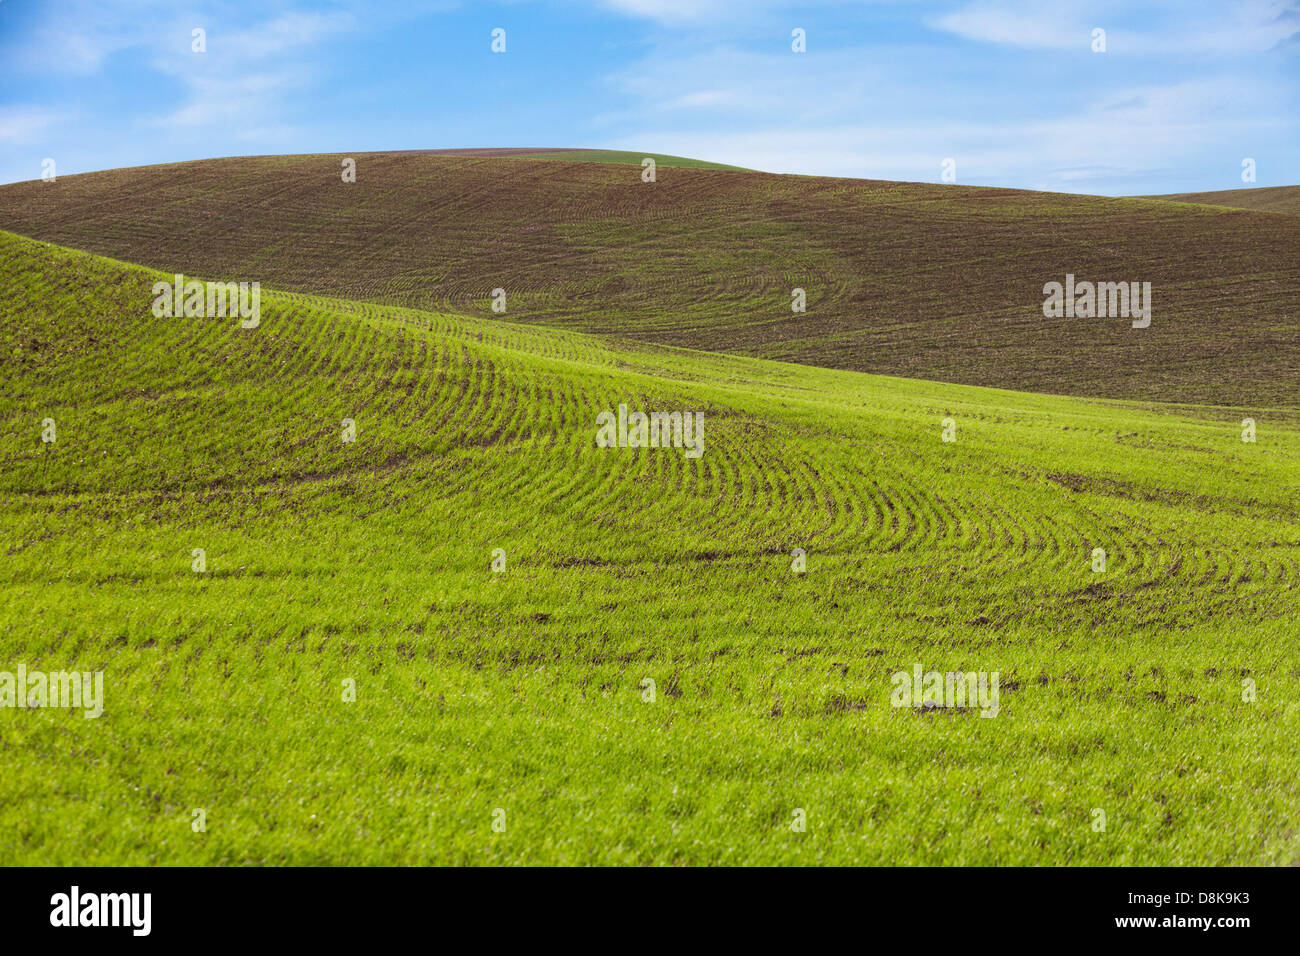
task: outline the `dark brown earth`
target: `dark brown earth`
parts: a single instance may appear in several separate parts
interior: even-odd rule
[[[1300,404],[1300,217],[1136,198],[1107,198],[961,186],[870,181],[660,166],[656,183],[643,183],[637,164],[527,159],[501,149],[356,154],[357,182],[341,182],[341,155],[250,157],[117,170],[0,187],[0,229],[204,279],[260,280],[267,287],[490,316],[491,290],[506,289],[509,321],[539,323],[654,342],[918,378],[1086,396],[1263,407]],[[1151,282],[1154,312],[1149,329],[1134,329],[1126,318],[1044,318],[1042,286],[1070,272],[1080,281]],[[807,313],[791,313],[791,289],[807,289]]]

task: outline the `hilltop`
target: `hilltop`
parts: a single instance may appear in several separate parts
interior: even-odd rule
[[[661,163],[655,183],[644,183],[632,152],[615,163],[543,149],[526,156],[409,152],[233,158],[108,171],[0,187],[0,227],[75,248],[201,278],[256,280],[271,288],[412,308],[492,317],[491,291],[505,289],[508,320],[659,344],[921,379],[1089,397],[1244,406],[1300,406],[1300,282],[1294,267],[1300,220],[1273,214],[1137,198],[1116,199],[975,187],[778,175]],[[1126,318],[1044,318],[1044,286],[1069,274],[1092,282],[1151,282],[1154,315],[1149,329],[1133,329]],[[342,159],[357,161],[356,183],[341,181]],[[792,289],[805,289],[807,312],[792,313]]]

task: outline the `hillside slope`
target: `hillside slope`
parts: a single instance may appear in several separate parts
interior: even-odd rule
[[[236,863],[1291,863],[1299,860],[1300,692],[1294,670],[1294,622],[1300,613],[1300,424],[1293,413],[1258,410],[1258,442],[1242,442],[1240,413],[1116,404],[887,378],[642,345],[509,322],[265,291],[257,329],[226,318],[154,318],[149,305],[156,272],[0,233],[0,505],[6,541],[0,566],[0,660],[33,668],[103,670],[106,710],[96,721],[55,709],[0,711],[0,856],[13,864]],[[891,707],[892,674],[914,668],[1000,672],[999,715]],[[705,450],[596,448],[597,415],[619,408],[703,413]]]
[[[1141,197],[1151,199],[1186,203],[1215,205],[1225,207],[1296,215],[1300,215],[1300,186],[1282,186],[1278,187],[1259,187],[1192,193],[1171,194]]]
[[[646,158],[653,158],[658,166],[734,170],[742,170],[740,167],[703,160],[660,153],[606,149],[526,147],[480,148],[469,147],[428,150],[413,150],[407,152],[444,157],[503,157],[574,162],[595,162],[632,164],[641,165]]]
[[[489,317],[492,290],[504,289],[507,319],[665,344],[925,379],[1075,395],[1237,405],[1300,406],[1300,219],[1140,199],[1112,199],[981,188],[774,175],[742,171],[664,167],[646,184],[637,165],[408,152],[358,155],[356,183],[342,182],[339,155],[228,159],[112,171],[0,187],[0,227],[92,252],[201,277],[258,280],[271,287],[430,310],[457,310]],[[1151,282],[1153,310],[1150,328],[1133,329],[1128,318],[1044,318],[1044,287],[1068,274],[1093,282]],[[806,289],[807,313],[791,312],[793,289]]]

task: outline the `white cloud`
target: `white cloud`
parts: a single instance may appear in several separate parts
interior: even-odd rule
[[[668,25],[714,18],[753,9],[762,5],[762,0],[753,0],[749,3],[739,3],[728,0],[601,0],[601,5],[616,12],[635,17],[657,21]]]
[[[125,17],[122,9],[89,0],[75,0],[46,11],[45,18],[36,25],[29,40],[13,50],[14,65],[30,72],[49,75],[88,75],[99,71],[106,61],[115,54],[143,44],[155,28],[151,26],[156,11],[145,9],[146,5],[135,3]]]
[[[232,33],[228,39],[217,37],[218,49],[228,50],[229,54],[239,59],[257,59],[273,56],[282,56],[312,45],[328,37],[342,33],[354,25],[352,14],[340,11],[332,14],[288,13],[254,28]]]
[[[596,0],[598,6],[630,17],[651,20],[668,27],[691,27],[703,22],[717,22],[734,21],[779,13],[793,15],[808,12],[815,7],[833,7],[883,5],[887,0],[805,0],[797,3],[790,0]]]
[[[626,120],[688,108],[697,112],[708,107],[725,107],[725,119],[730,122],[741,120],[781,123],[795,114],[806,120],[852,110],[862,111],[864,104],[874,103],[886,80],[879,58],[869,57],[859,50],[826,51],[815,57],[751,52],[721,45],[713,49],[677,54],[660,50],[607,78],[611,85],[625,94],[627,110],[601,117],[602,122]]]
[[[243,134],[256,125],[266,128],[277,126],[271,117],[282,94],[309,86],[318,71],[302,55],[324,40],[342,34],[355,24],[352,15],[342,12],[327,15],[290,13],[240,31],[223,32],[219,27],[206,32],[206,53],[192,53],[187,46],[179,57],[171,51],[157,55],[152,64],[156,69],[181,81],[187,87],[187,101],[181,108],[151,121],[151,125],[177,128],[212,126],[229,121],[238,121],[236,132]]]
[[[271,72],[246,73],[235,75],[209,75],[192,77],[188,80],[190,99],[182,108],[153,121],[152,125],[172,127],[203,126],[235,121],[242,126],[255,116],[262,116],[275,97],[289,90],[306,86],[306,76],[290,69]]]
[[[928,25],[972,40],[1031,48],[1062,49],[1078,48],[1087,50],[1090,40],[1090,28],[1075,18],[1072,11],[1063,10],[1060,6],[1046,8],[1041,4],[1029,4],[996,0],[980,0],[959,10],[931,19]]]
[[[1190,163],[1222,163],[1221,153],[1249,155],[1255,135],[1269,129],[1295,129],[1295,119],[1287,119],[1290,93],[1283,87],[1261,83],[1247,72],[1191,70],[1197,78],[1116,86],[1111,73],[1105,83],[1076,85],[1063,97],[1053,87],[1035,98],[1025,85],[1034,70],[986,86],[968,84],[968,61],[936,62],[924,87],[917,87],[909,61],[917,51],[841,50],[806,59],[723,48],[673,56],[658,50],[610,79],[626,95],[627,109],[599,118],[604,127],[622,131],[603,144],[614,148],[653,149],[771,171],[911,181],[938,181],[943,158],[956,158],[959,182],[993,185],[1026,185],[1075,192],[1121,192],[1144,177],[1159,180]],[[1225,189],[1236,167],[1225,164]]]
[[[676,100],[673,105],[683,107],[694,107],[715,106],[731,100],[731,93],[724,90],[704,90],[683,95]]]
[[[927,19],[928,26],[974,41],[1033,49],[1090,52],[1093,28],[1106,29],[1107,55],[1239,55],[1269,50],[1300,33],[1300,4],[1293,0],[1209,0],[1164,0],[1142,7],[1143,28],[1131,27],[1132,8],[1124,3],[1065,0],[1049,6],[1032,0],[975,0],[954,11]],[[1155,29],[1150,25],[1152,20],[1160,21]]]
[[[38,142],[53,127],[65,122],[71,117],[69,113],[32,106],[0,106],[0,141],[8,145],[24,145]]]

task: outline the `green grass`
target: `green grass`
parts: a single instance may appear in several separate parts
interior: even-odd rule
[[[1300,679],[1294,644],[1300,601],[1300,425],[1295,412],[1092,401],[881,377],[627,342],[470,316],[264,291],[261,327],[242,331],[232,319],[153,319],[150,271],[0,232],[0,516],[0,668],[104,670],[106,712],[96,721],[66,710],[0,710],[0,857],[10,864],[475,863],[1287,864],[1300,860]],[[706,452],[695,461],[672,449],[596,449],[594,416],[623,402],[635,409],[704,411]],[[919,663],[926,669],[999,671],[1000,715],[891,707],[891,674]],[[1240,441],[1244,415],[1258,419],[1258,442]],[[1110,553],[1105,574],[1090,571],[1093,547]],[[807,549],[807,574],[791,573],[793,548]],[[356,444],[340,441],[341,418],[356,419]],[[57,420],[57,443],[39,441],[45,417]],[[956,419],[957,442],[940,441],[942,418]],[[191,549],[206,549],[207,573],[191,571]],[[791,832],[794,809],[807,811],[807,832]],[[506,549],[507,570],[491,571],[493,548]],[[206,810],[207,832],[190,829],[193,809]],[[1255,703],[1242,702],[1245,678],[1259,687]],[[343,680],[356,681],[357,701],[342,701]]]

